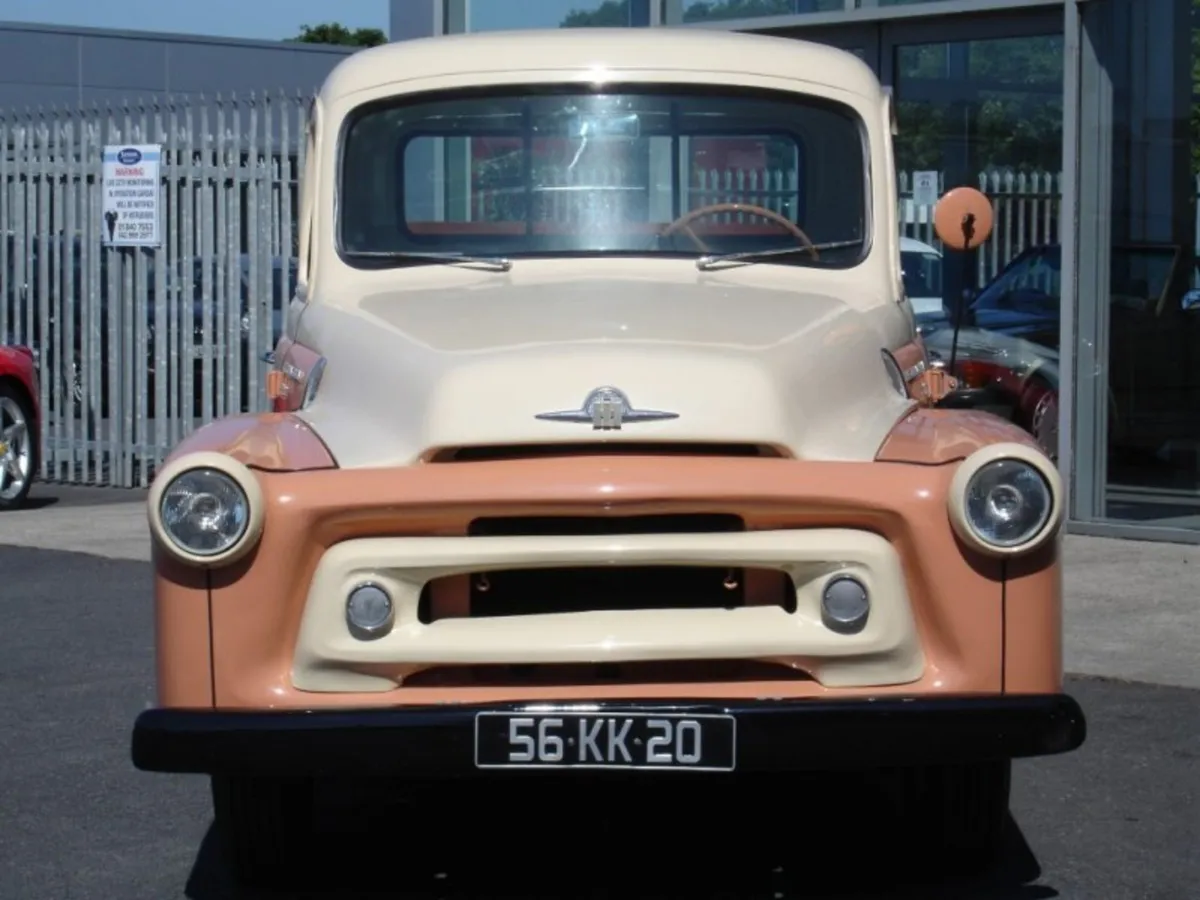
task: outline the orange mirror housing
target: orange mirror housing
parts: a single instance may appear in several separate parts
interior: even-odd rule
[[[994,222],[994,215],[991,202],[981,191],[970,187],[956,187],[946,192],[936,204],[934,212],[934,227],[939,238],[948,249],[964,251],[973,249],[983,244],[991,234]]]

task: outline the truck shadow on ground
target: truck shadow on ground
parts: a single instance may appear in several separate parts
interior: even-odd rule
[[[421,900],[463,900],[487,897],[540,898],[611,897],[623,900],[664,900],[668,898],[825,898],[829,900],[1046,900],[1060,896],[1052,887],[1030,884],[1041,876],[1040,867],[1017,824],[1010,817],[1001,852],[992,868],[982,875],[956,876],[950,860],[916,859],[910,851],[896,848],[906,823],[902,817],[881,815],[852,790],[826,788],[708,799],[695,795],[685,804],[644,792],[606,789],[600,795],[563,788],[554,795],[525,795],[514,805],[459,789],[413,807],[374,802],[320,818],[318,842],[297,887],[258,892],[239,887],[225,863],[214,826],[203,840],[185,891],[190,900],[263,900],[267,898],[363,900],[383,896]]]

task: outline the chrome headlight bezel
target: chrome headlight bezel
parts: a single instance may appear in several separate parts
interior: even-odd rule
[[[170,462],[160,470],[150,488],[147,511],[151,533],[160,548],[175,559],[189,565],[206,568],[228,565],[240,559],[256,545],[262,532],[264,516],[264,502],[259,482],[248,467],[224,453],[203,451],[186,454]],[[220,478],[226,479],[240,492],[246,507],[244,527],[238,537],[227,546],[217,552],[195,552],[179,541],[163,521],[163,503],[169,488],[181,477],[199,470],[210,470]]]
[[[889,380],[894,390],[903,398],[909,398],[908,381],[899,363],[893,354],[884,348],[881,353],[883,363]]]
[[[1014,442],[1003,442],[984,447],[970,454],[959,466],[949,486],[948,504],[950,522],[956,534],[967,545],[987,555],[995,557],[1008,557],[1026,554],[1044,545],[1060,532],[1064,513],[1062,479],[1051,460],[1039,450],[1026,444]],[[1037,475],[1047,494],[1046,512],[1035,528],[1016,541],[997,542],[982,534],[972,521],[968,509],[968,497],[976,478],[992,464],[1003,461],[1027,467]]]

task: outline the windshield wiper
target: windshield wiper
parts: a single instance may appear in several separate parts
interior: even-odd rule
[[[814,249],[818,251],[862,245],[863,239],[851,240],[818,244],[812,246],[802,245],[754,251],[747,251],[723,254],[707,254],[696,259],[696,267],[701,270],[708,270],[718,263],[729,261],[752,261],[763,258],[794,255],[799,253],[808,254]]]
[[[399,261],[410,260],[420,260],[432,262],[457,263],[471,263],[485,266],[498,271],[509,271],[512,267],[512,260],[501,257],[473,256],[450,252],[422,251],[350,251],[343,254],[349,258]]]

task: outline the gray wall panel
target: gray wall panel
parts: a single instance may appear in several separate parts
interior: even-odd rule
[[[248,97],[250,93],[312,93],[336,64],[352,51],[346,48],[176,35],[0,23],[0,112],[42,106],[91,107],[95,104],[144,101],[170,93],[180,99],[198,94]]]
[[[169,90],[174,93],[224,93],[285,89],[294,91],[300,89],[307,93],[314,91],[342,56],[291,49],[272,49],[204,44],[176,44],[168,47],[167,77]]]
[[[53,85],[76,85],[78,75],[78,44],[74,36],[43,33],[29,33],[13,32],[0,28],[0,82]]]
[[[166,70],[166,45],[156,41],[100,37],[79,37],[81,66],[77,76],[80,83],[87,88],[112,88],[124,91],[137,92],[163,89]]]

